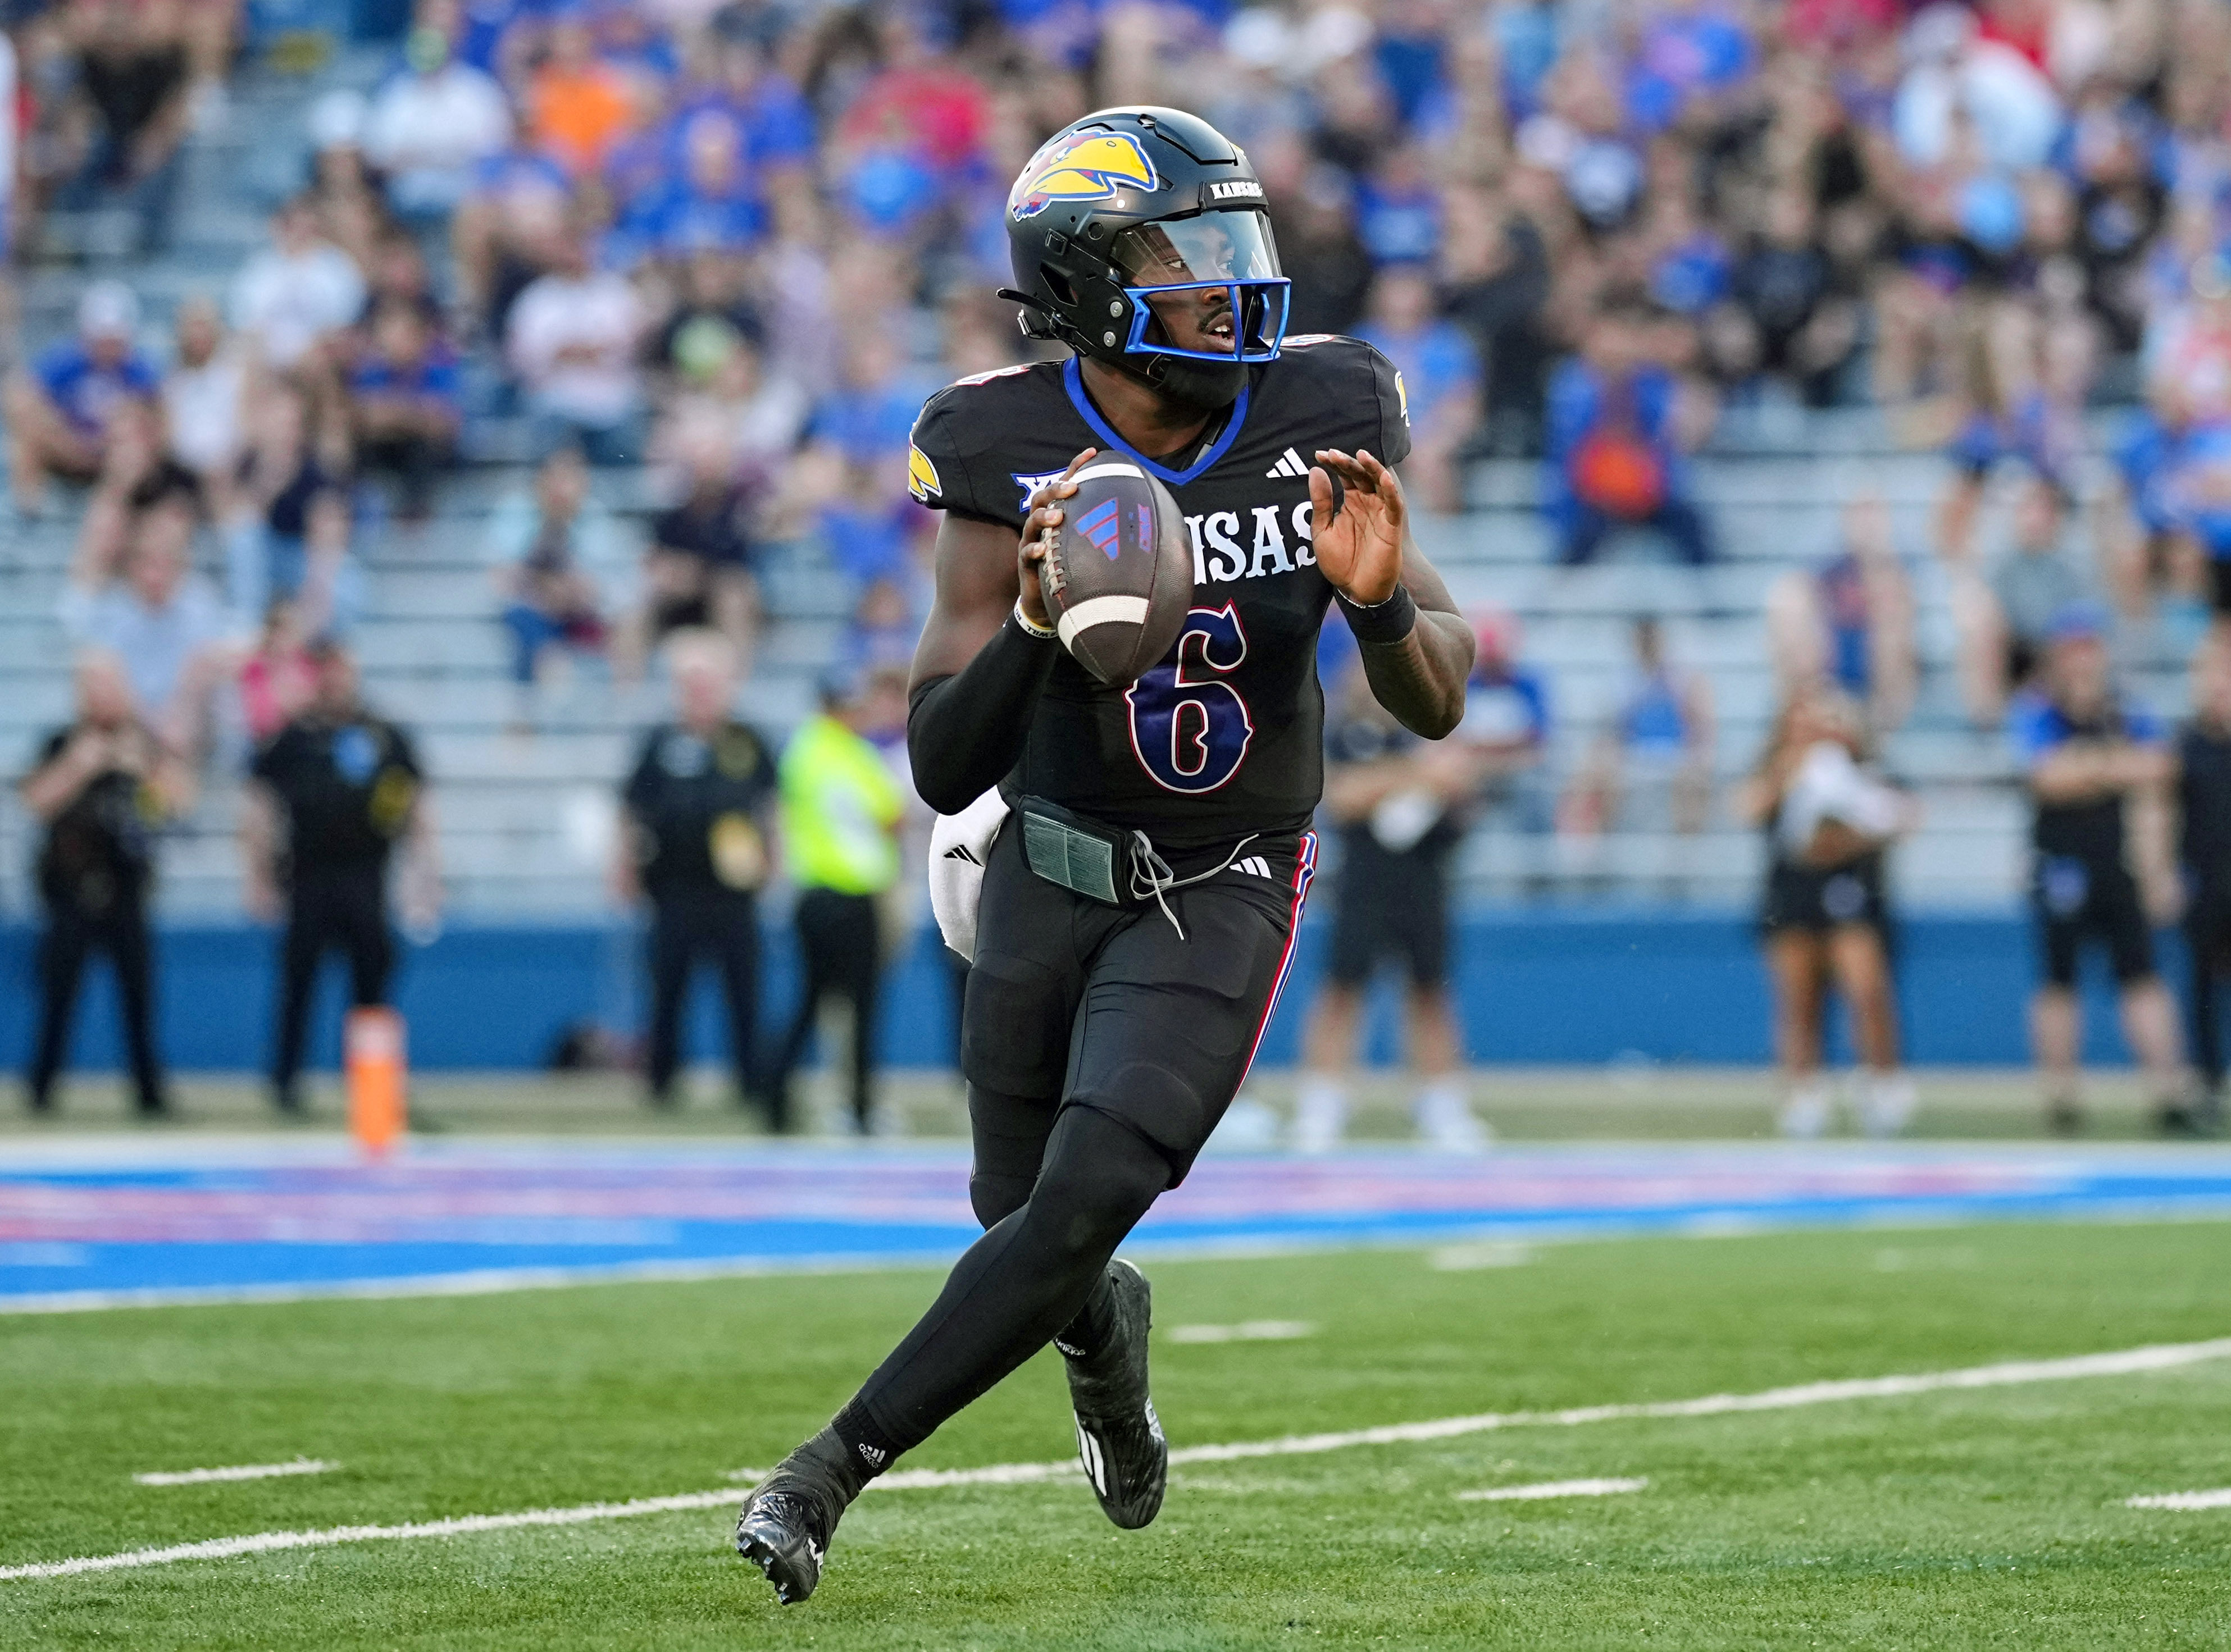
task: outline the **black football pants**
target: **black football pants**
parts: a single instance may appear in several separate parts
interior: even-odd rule
[[[385,1005],[396,957],[385,910],[384,867],[372,866],[313,871],[296,868],[290,893],[288,922],[281,946],[281,992],[271,1080],[275,1101],[288,1109],[298,1104],[297,1084],[319,970],[328,952],[338,949],[345,955],[349,971],[352,1007]]]
[[[881,969],[881,939],[876,897],[811,887],[799,893],[794,917],[803,965],[801,996],[779,1055],[773,1086],[775,1094],[786,1097],[790,1078],[814,1029],[821,1003],[831,993],[843,997],[851,1005],[850,1098],[856,1118],[864,1133],[871,1108]]]
[[[1100,906],[1034,876],[1024,863],[1012,821],[990,855],[964,1011],[963,1052],[973,1145],[971,1204],[988,1231],[961,1257],[931,1308],[862,1389],[855,1403],[896,1450],[909,1449],[1055,1338],[1086,1354],[1098,1350],[1107,1328],[1106,1268],[1120,1243],[1162,1191],[1180,1181],[1240,1086],[1282,985],[1316,856],[1313,836],[1250,845],[1270,877],[1234,868],[1168,897],[1184,938],[1154,906],[1121,910]]]
[[[50,1105],[54,1083],[65,1062],[77,997],[87,962],[95,952],[107,953],[113,969],[127,1049],[139,1107],[143,1113],[160,1113],[165,1105],[165,1077],[154,1041],[152,945],[143,906],[135,902],[114,911],[92,914],[69,906],[51,907],[37,957],[42,997],[41,1020],[26,1079],[30,1105],[42,1111]]]
[[[722,890],[666,895],[655,900],[647,945],[652,1000],[647,1055],[647,1081],[653,1101],[663,1106],[669,1099],[680,1063],[682,1020],[694,966],[702,959],[715,964],[721,976],[731,1037],[732,1064],[739,1100],[753,1093],[760,938],[755,900],[747,893]],[[778,1130],[785,1121],[777,1116],[769,1121]]]

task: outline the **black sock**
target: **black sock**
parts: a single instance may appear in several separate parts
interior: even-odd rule
[[[910,1450],[947,1419],[993,1386],[1067,1326],[1078,1329],[1078,1346],[1096,1351],[1107,1341],[1111,1315],[1104,1271],[1116,1247],[1169,1182],[1169,1165],[1160,1151],[1114,1119],[1083,1106],[1064,1109],[1048,1145],[1044,1163],[1029,1202],[992,1227],[960,1260],[934,1304],[845,1408],[881,1431],[866,1443]]]
[[[903,1449],[878,1426],[856,1397],[838,1410],[828,1428],[843,1447],[849,1465],[857,1475],[857,1483],[850,1488],[856,1495],[859,1487],[884,1471]]]
[[[1105,1266],[1095,1280],[1086,1300],[1075,1316],[1052,1339],[1057,1349],[1068,1359],[1083,1361],[1091,1359],[1108,1347],[1116,1333],[1115,1300]]]

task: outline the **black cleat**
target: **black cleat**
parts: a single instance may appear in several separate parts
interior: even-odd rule
[[[1146,1277],[1130,1262],[1119,1259],[1110,1262],[1108,1276],[1116,1307],[1116,1333],[1108,1347],[1091,1358],[1067,1358],[1067,1371],[1083,1464],[1104,1513],[1121,1529],[1139,1529],[1153,1522],[1164,1500],[1168,1462],[1168,1448],[1148,1391],[1148,1335],[1151,1321],[1151,1287]]]
[[[826,1429],[796,1449],[770,1473],[747,1501],[739,1519],[735,1541],[739,1554],[757,1565],[774,1588],[779,1601],[786,1605],[804,1601],[816,1588],[835,1527],[859,1487],[844,1448]]]

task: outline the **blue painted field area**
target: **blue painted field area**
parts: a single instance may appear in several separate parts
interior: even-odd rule
[[[0,1173],[0,1312],[288,1296],[508,1288],[602,1277],[655,1277],[945,1261],[974,1236],[960,1150],[436,1143],[367,1163],[340,1144],[206,1139],[197,1142],[53,1143],[19,1152]],[[2187,1148],[1697,1146],[1511,1148],[1476,1160],[1386,1151],[1323,1159],[1209,1158],[1151,1214],[1133,1249],[1201,1252],[1640,1231],[1714,1232],[1751,1227],[1920,1223],[1998,1217],[2231,1216],[2231,1151]]]

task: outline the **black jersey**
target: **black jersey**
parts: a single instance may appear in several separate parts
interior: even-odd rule
[[[1164,660],[1127,691],[1102,685],[1064,652],[1055,664],[1007,791],[1035,794],[1179,850],[1212,847],[1247,834],[1300,831],[1322,796],[1323,707],[1316,673],[1316,644],[1333,590],[1314,559],[1308,472],[1316,449],[1366,450],[1391,465],[1410,452],[1404,386],[1387,358],[1364,342],[1322,333],[1286,339],[1278,359],[1257,366],[1212,442],[1181,469],[1152,461],[1122,442],[1089,399],[1077,361],[1018,366],[962,379],[929,399],[915,429],[910,485],[922,504],[1021,528],[1031,494],[1088,447],[1127,456],[1161,480],[1177,500],[1192,539],[1195,590],[1189,623]]]
[[[643,887],[655,900],[756,891],[768,874],[763,820],[777,789],[777,770],[764,740],[748,726],[729,720],[708,739],[677,725],[663,725],[649,732],[622,797],[642,833],[638,846]]]
[[[307,714],[288,725],[258,755],[252,766],[253,776],[271,788],[284,809],[288,825],[288,862],[291,875],[384,869],[392,843],[406,829],[422,788],[423,773],[409,736],[394,725],[361,709],[338,722]]]
[[[143,900],[152,877],[152,836],[165,810],[145,773],[111,766],[90,780],[47,825],[36,864],[36,879],[42,895],[50,907],[100,915],[119,907],[136,906]],[[75,726],[55,730],[45,742],[32,774],[41,773],[63,755],[79,730]],[[152,762],[154,740],[136,726],[112,736],[112,739],[135,743]]]

